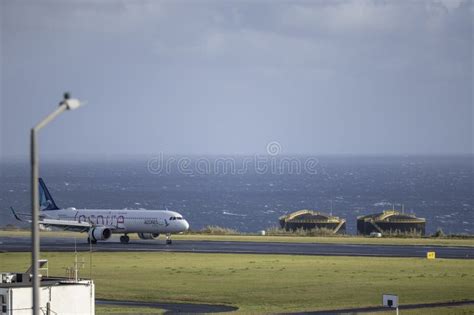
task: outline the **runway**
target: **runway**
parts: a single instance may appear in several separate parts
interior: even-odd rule
[[[403,245],[367,245],[345,244],[299,243],[253,242],[223,241],[199,241],[173,240],[173,245],[166,245],[163,240],[131,240],[129,244],[121,244],[115,236],[110,241],[100,242],[92,246],[93,251],[102,252],[180,252],[207,253],[263,254],[303,255],[344,256],[402,257],[426,257],[427,251],[435,251],[437,258],[462,259],[474,259],[474,247],[462,247]],[[48,252],[67,252],[74,251],[75,245],[75,239],[68,237],[42,237],[41,242],[41,251]],[[30,251],[31,245],[29,237],[0,237],[0,252],[21,252]],[[77,239],[77,251],[89,251],[90,245],[86,243],[85,238]]]

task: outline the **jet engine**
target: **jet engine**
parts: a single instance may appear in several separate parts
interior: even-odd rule
[[[147,239],[155,239],[159,237],[159,234],[157,233],[137,233],[140,239],[146,240]]]
[[[89,230],[89,237],[90,239],[95,241],[100,240],[106,240],[110,238],[112,234],[111,230],[109,228],[103,227],[96,227]]]

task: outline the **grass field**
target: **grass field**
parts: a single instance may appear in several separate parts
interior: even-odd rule
[[[474,271],[471,260],[430,260],[414,258],[384,258],[258,255],[167,253],[93,253],[93,271],[92,276],[96,283],[96,298],[150,301],[158,301],[223,304],[238,306],[242,312],[264,313],[331,309],[380,305],[382,293],[398,294],[402,304],[423,303],[470,299],[474,299]],[[0,271],[21,271],[26,269],[30,262],[30,253],[1,253],[0,258]],[[72,253],[45,253],[41,256],[50,260],[50,274],[64,275],[64,267],[72,265],[74,257]],[[89,277],[89,253],[79,253],[86,263],[86,268],[81,272],[84,277]],[[105,314],[108,308],[102,308]]]
[[[173,239],[178,240],[199,240],[222,241],[235,241],[258,242],[287,242],[310,243],[350,244],[367,244],[390,245],[411,245],[454,246],[474,246],[474,238],[465,239],[447,238],[393,238],[387,237],[379,238],[375,238],[355,236],[337,236],[333,237],[315,236],[268,236],[246,235],[217,235],[195,234],[182,234],[180,235],[173,235]],[[41,231],[41,237],[76,237],[79,239],[86,239],[87,235],[83,233],[56,231],[51,232],[47,231]],[[29,231],[17,230],[0,230],[0,236],[30,236]],[[139,239],[135,234],[130,234],[131,239]]]

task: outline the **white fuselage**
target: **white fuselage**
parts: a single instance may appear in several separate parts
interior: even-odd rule
[[[90,209],[78,210],[74,208],[43,211],[40,213],[46,218],[77,222],[86,222],[90,223],[94,226],[102,226],[110,228],[112,233],[120,234],[129,233],[153,233],[160,234],[179,233],[188,230],[189,226],[188,222],[177,212],[165,210],[108,210]]]

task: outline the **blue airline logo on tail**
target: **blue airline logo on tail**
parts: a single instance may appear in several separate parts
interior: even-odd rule
[[[55,203],[44,182],[42,178],[39,178],[39,196],[40,210],[46,210],[44,211],[51,210],[57,210],[59,209]]]

